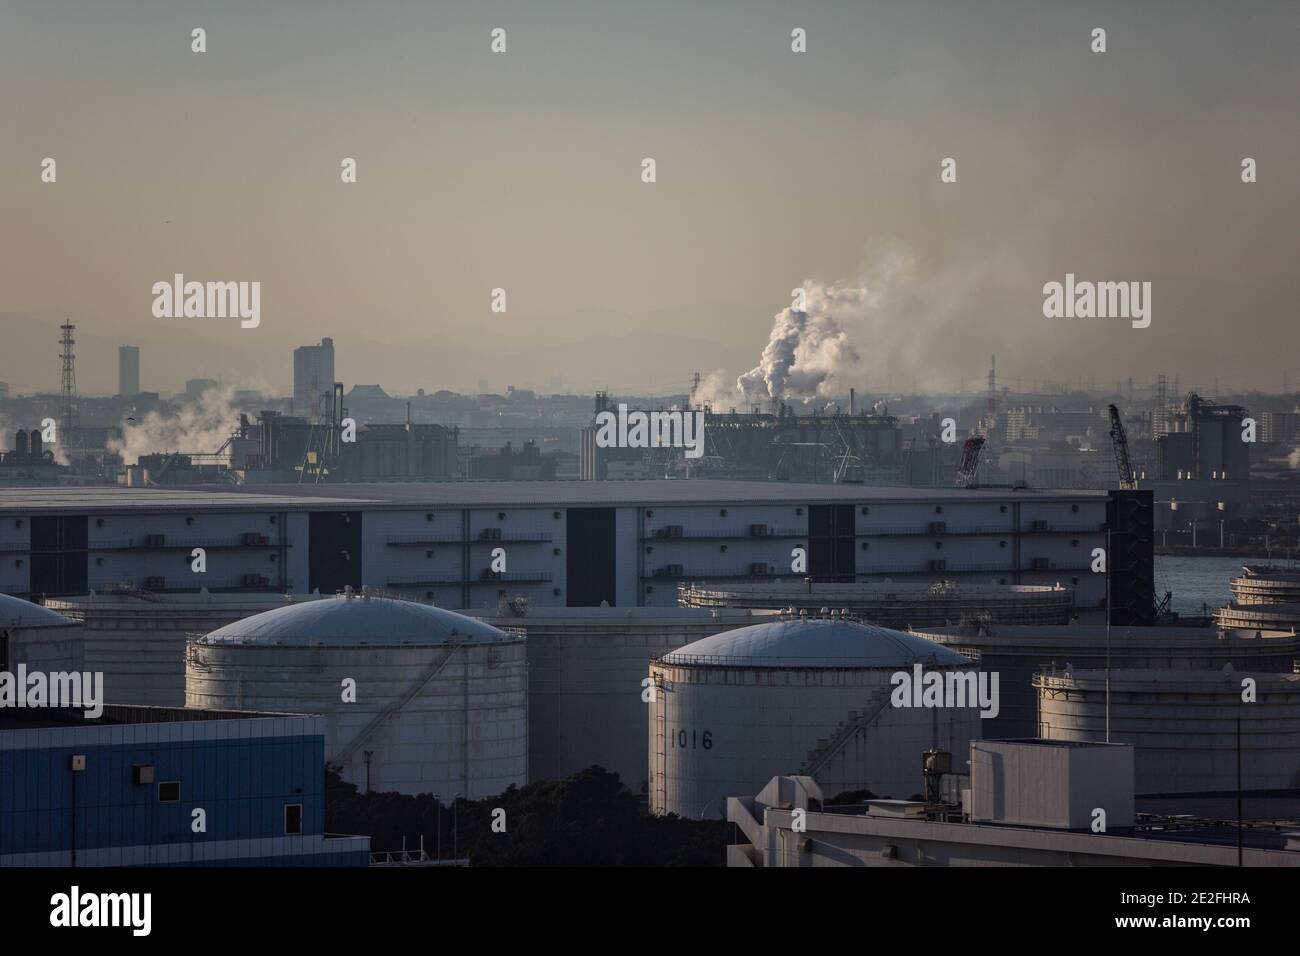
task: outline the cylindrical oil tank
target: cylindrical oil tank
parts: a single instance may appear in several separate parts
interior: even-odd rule
[[[1235,601],[1213,612],[1215,623],[1219,628],[1300,631],[1300,602],[1292,603],[1259,603],[1241,604]]]
[[[1111,627],[1109,653],[1104,625],[1074,624],[1062,626],[985,625],[926,629],[912,632],[979,660],[983,670],[1000,674],[1001,706],[998,716],[985,722],[985,738],[1024,738],[1037,736],[1038,695],[1033,676],[1047,665],[1070,665],[1079,670],[1105,668],[1108,654],[1112,669],[1219,670],[1225,665],[1265,671],[1291,670],[1293,660],[1300,660],[1300,636],[1290,632],[1222,630],[1210,627]]]
[[[7,594],[0,594],[0,671],[13,671],[22,663],[29,671],[52,672],[66,672],[92,670],[84,665],[83,625],[50,609]]]
[[[30,430],[30,448],[31,462],[37,464],[42,463],[44,451],[41,432],[37,429]]]
[[[1239,606],[1255,605],[1300,604],[1300,568],[1263,565],[1245,565],[1242,574],[1230,580],[1230,588],[1234,603]]]
[[[527,663],[523,636],[445,610],[405,601],[349,593],[260,613],[187,643],[186,706],[205,709],[274,711],[325,715],[327,763],[363,790],[437,794],[443,799],[488,797],[527,781]]]
[[[971,659],[911,634],[842,620],[783,617],[779,620],[733,630],[692,643],[653,662],[648,670],[655,693],[649,706],[650,810],[701,819],[724,816],[727,797],[757,794],[776,774],[812,775],[828,798],[843,791],[869,790],[878,797],[908,798],[923,791],[922,754],[931,749],[950,752],[960,764],[971,740],[981,738],[980,709],[971,703],[953,707],[951,698],[920,706],[911,694],[895,695],[916,677],[978,676]]]
[[[14,452],[16,463],[26,463],[29,452],[29,444],[27,432],[19,428],[15,435]]]
[[[625,607],[532,608],[521,617],[507,609],[461,612],[492,623],[514,625],[525,629],[529,674],[529,772],[531,780],[560,779],[596,764],[617,773],[625,787],[639,794],[646,788],[648,710],[642,698],[649,660],[709,635],[773,618],[776,612],[739,609],[700,609],[661,607]]]
[[[688,607],[732,607],[805,610],[816,615],[822,607],[846,610],[852,618],[887,627],[913,628],[980,621],[1007,624],[1067,624],[1075,614],[1075,592],[1070,586],[1006,585],[967,585],[949,581],[930,584],[909,582],[871,583],[816,582],[809,584],[775,581],[721,585],[679,584],[678,604]]]
[[[46,606],[84,625],[86,669],[105,674],[105,693],[108,703],[179,707],[185,704],[186,666],[186,639],[197,637],[244,618],[293,603],[320,599],[319,595],[248,594],[149,594],[127,591],[117,591],[46,600]]]
[[[1135,746],[1136,790],[1139,794],[1178,794],[1231,792],[1237,789],[1237,758],[1240,745],[1243,790],[1288,789],[1300,788],[1300,674],[1247,671],[1226,667],[1220,671],[1113,670],[1110,675],[1110,742]],[[1107,684],[1105,670],[1046,670],[1034,678],[1039,695],[1040,737],[1071,741],[1105,741]],[[1247,679],[1252,682],[1254,700],[1244,700]]]

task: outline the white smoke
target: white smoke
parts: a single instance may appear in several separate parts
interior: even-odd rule
[[[223,386],[205,391],[198,400],[182,405],[174,415],[165,417],[156,410],[148,412],[138,422],[125,422],[122,440],[109,441],[108,449],[122,456],[124,464],[136,465],[141,455],[178,452],[193,454],[216,452],[238,426],[239,411],[233,404],[234,386]]]
[[[811,401],[847,392],[850,385],[859,383],[864,371],[860,347],[875,339],[883,342],[895,339],[888,331],[904,321],[903,303],[913,284],[914,260],[906,251],[892,250],[879,254],[855,279],[825,284],[811,279],[802,283],[803,310],[789,307],[777,313],[759,364],[729,384],[724,371],[716,371],[702,379],[695,401],[720,411],[769,403],[772,399]]]
[[[1289,466],[1294,469],[1300,469],[1300,447],[1297,447],[1290,452],[1288,459]]]

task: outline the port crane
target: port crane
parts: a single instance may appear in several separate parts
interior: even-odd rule
[[[1108,407],[1110,426],[1109,434],[1114,452],[1121,490],[1132,490],[1137,488],[1137,477],[1132,465],[1127,436],[1118,407],[1111,403]]]
[[[1109,433],[1113,447],[1121,490],[1134,490],[1138,488],[1138,480],[1132,465],[1126,432],[1122,422],[1122,417],[1117,405],[1111,403],[1108,407],[1110,426]],[[1157,576],[1161,578],[1161,585],[1165,592],[1163,598],[1155,606],[1155,618],[1160,620],[1168,616],[1170,612],[1172,593],[1165,585],[1164,576],[1157,570]]]
[[[971,488],[975,487],[976,479],[980,461],[980,453],[985,443],[985,437],[978,435],[973,435],[965,440],[962,451],[957,472],[956,487]]]

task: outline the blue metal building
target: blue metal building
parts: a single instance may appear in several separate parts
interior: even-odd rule
[[[369,838],[324,835],[324,721],[322,717],[107,705],[99,719],[86,719],[82,710],[0,709],[0,866],[366,866],[369,861]]]

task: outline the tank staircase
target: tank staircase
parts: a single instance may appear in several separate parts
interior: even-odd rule
[[[652,787],[650,811],[654,814],[664,814],[667,803],[667,735],[666,722],[667,702],[660,696],[668,689],[661,675],[656,673],[653,684],[655,696],[652,712],[656,738],[654,755],[655,760],[651,783]]]
[[[850,711],[846,719],[839,724],[829,739],[822,739],[818,741],[817,747],[809,752],[806,760],[796,774],[813,777],[829,763],[856,735],[865,730],[873,723],[889,703],[892,693],[892,686],[886,686],[879,689],[869,700],[864,712]]]
[[[467,638],[459,635],[452,635],[444,648],[427,671],[417,679],[401,697],[383,709],[372,718],[351,741],[344,746],[331,760],[327,761],[327,768],[340,773],[357,752],[379,728],[387,720],[398,715],[444,668],[456,651],[467,642]]]

